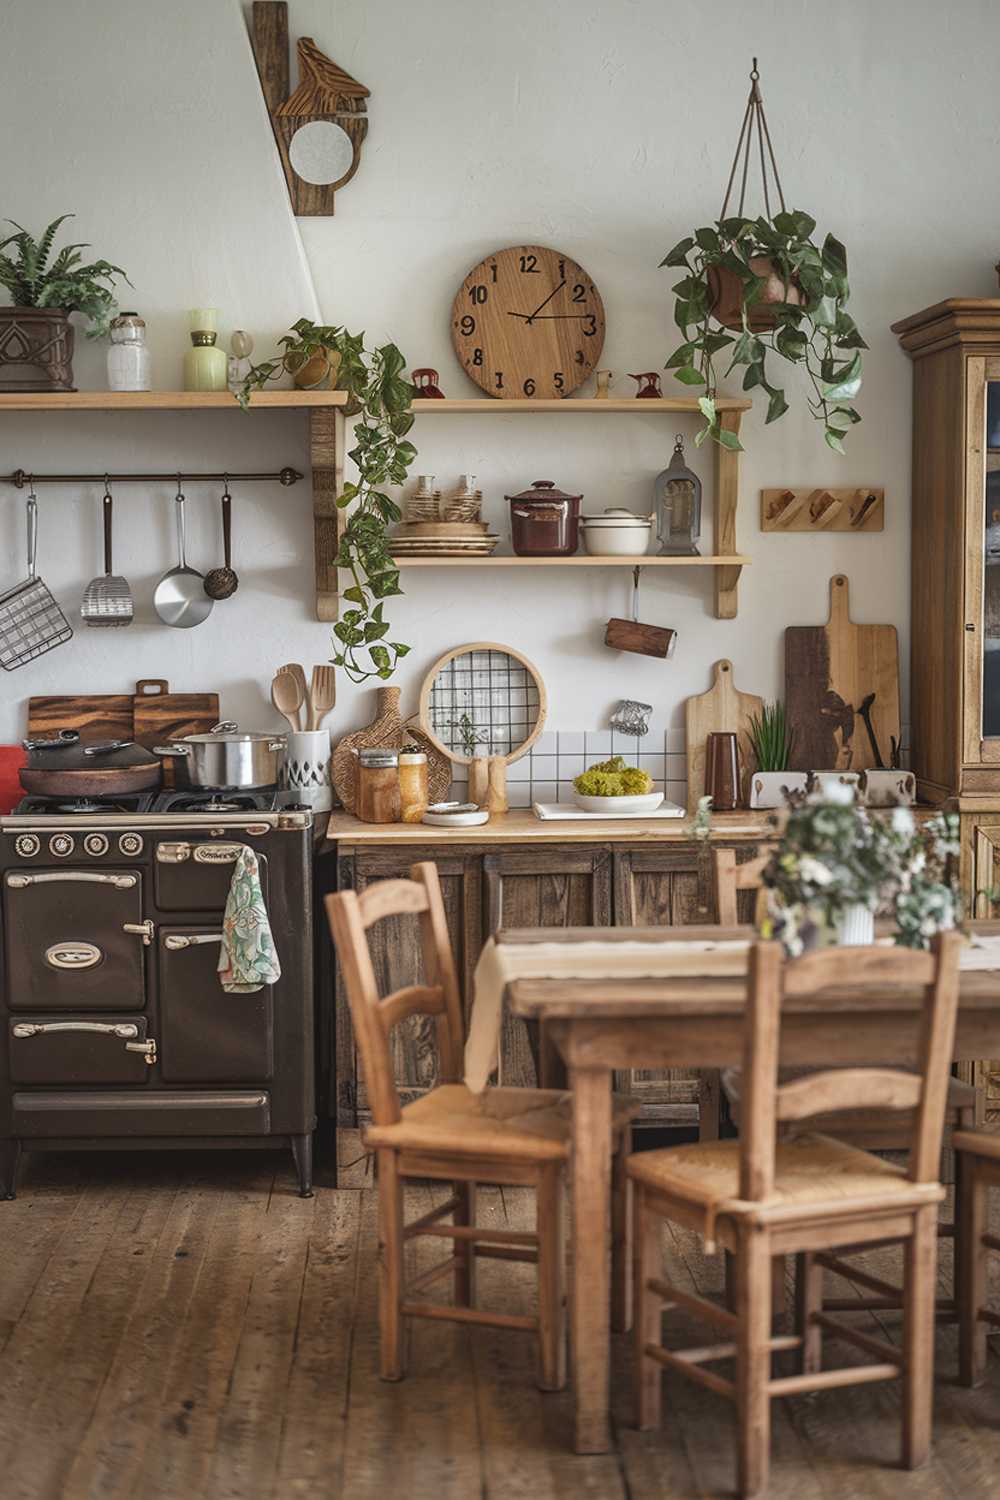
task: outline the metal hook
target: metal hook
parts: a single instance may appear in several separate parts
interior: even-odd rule
[[[34,487],[34,478],[33,474],[28,474],[29,500],[33,500],[38,501]]]
[[[179,470],[177,473],[177,492],[174,500],[183,500],[184,497],[182,491],[182,474]]]
[[[229,477],[227,473],[223,475],[224,484],[223,499],[232,499],[229,487]]]
[[[633,570],[632,623],[638,623],[639,617],[639,599],[640,575],[641,571],[640,566],[636,565]]]
[[[104,477],[104,494],[105,498],[111,498],[110,485],[110,475],[106,470]]]

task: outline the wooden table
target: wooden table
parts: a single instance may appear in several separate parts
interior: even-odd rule
[[[564,1059],[573,1096],[573,1256],[570,1321],[573,1389],[576,1403],[575,1448],[579,1453],[602,1453],[609,1448],[609,1296],[611,1080],[615,1068],[721,1067],[741,1062],[746,975],[712,974],[712,954],[705,954],[705,972],[694,977],[650,980],[522,979],[508,985],[508,1002],[514,1014],[544,1023],[546,1039]],[[882,1003],[859,1012],[849,993],[824,993],[821,1004],[807,998],[783,1006],[780,1061],[783,1065],[876,1062],[890,1055],[895,1064],[916,1061],[919,999],[887,992]],[[954,1058],[961,1060],[1000,1056],[1000,974],[1000,970],[962,972]],[[496,935],[500,943],[636,940],[639,929],[567,928],[556,934],[552,929],[506,929]],[[645,940],[667,943],[701,938],[753,940],[752,928],[686,927],[643,931]],[[996,934],[1000,922],[977,922],[973,931]],[[732,968],[732,953],[720,956],[719,968]]]

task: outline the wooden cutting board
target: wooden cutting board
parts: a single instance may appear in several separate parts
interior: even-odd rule
[[[693,814],[705,788],[705,751],[707,734],[719,731],[733,731],[738,734],[741,763],[741,780],[745,783],[747,773],[753,763],[749,734],[749,722],[752,716],[760,713],[763,700],[759,696],[740,692],[735,685],[732,662],[724,658],[714,663],[712,685],[706,693],[687,698],[685,711],[688,799],[688,811]]]
[[[868,694],[876,694],[869,714],[885,767],[891,764],[891,738],[900,739],[898,648],[896,627],[889,625],[858,625],[849,620],[849,579],[837,574],[830,581],[830,618],[825,626],[789,626],[785,632],[785,705],[789,724],[796,734],[790,769],[805,770],[857,770],[875,767],[876,757],[858,707]]]
[[[218,693],[171,693],[166,679],[144,679],[137,682],[135,694],[130,700],[134,740],[148,750],[191,734],[207,733],[220,721]],[[165,758],[163,762],[164,784],[168,788],[174,785],[173,764]]]
[[[111,739],[131,739],[133,734],[132,695],[69,695],[29,697],[27,737],[51,737],[64,728],[79,729],[83,743],[97,743]]]

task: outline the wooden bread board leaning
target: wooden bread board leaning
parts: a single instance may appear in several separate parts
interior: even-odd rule
[[[220,722],[219,694],[215,693],[171,693],[168,680],[162,679],[142,679],[137,682],[132,702],[132,736],[136,743],[150,750],[188,735],[206,733]],[[174,786],[174,765],[166,758],[163,763],[163,781],[166,788]]]
[[[357,750],[381,747],[399,749],[409,743],[415,744],[428,755],[429,800],[432,804],[446,799],[452,780],[451,763],[420,729],[411,726],[402,719],[399,707],[401,689],[397,687],[380,687],[376,695],[376,715],[369,725],[344,737],[335,748],[331,761],[331,780],[344,808],[352,813],[356,810],[357,791]]]
[[[732,661],[722,659],[714,663],[712,685],[706,693],[686,699],[685,712],[688,799],[688,811],[693,814],[705,789],[705,750],[708,733],[720,731],[737,732],[740,755],[741,781],[744,785],[753,760],[749,729],[751,717],[760,713],[763,701],[759,696],[740,692],[735,685]]]
[[[877,487],[843,488],[804,488],[768,488],[761,491],[761,531],[768,532],[880,532],[884,529],[884,489]]]
[[[830,580],[830,614],[826,625],[785,628],[785,703],[787,719],[795,735],[790,770],[858,770],[875,768],[881,760],[885,767],[891,767],[893,739],[899,745],[900,727],[897,632],[893,625],[858,625],[849,619],[849,579],[837,574]],[[864,719],[868,715],[880,754],[877,758]]]

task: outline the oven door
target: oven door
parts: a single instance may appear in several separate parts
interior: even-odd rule
[[[269,986],[252,993],[228,993],[222,989],[217,972],[221,937],[221,919],[212,925],[161,927],[158,934],[158,984],[160,1019],[160,1070],[163,1081],[171,1083],[263,1082],[274,1076],[273,989]]]
[[[69,1019],[64,1016],[38,1016],[28,1020],[8,1019],[8,1030],[10,1079],[16,1084],[116,1084],[145,1085],[152,1070],[149,1064],[155,1057],[155,1044],[147,1040],[145,1016],[124,1017],[120,1015]]]
[[[175,839],[159,839],[155,847],[154,874],[157,909],[165,912],[186,913],[220,912],[226,907],[235,863],[244,844],[239,840],[215,839],[198,840],[189,836]],[[269,875],[267,857],[253,841],[249,841],[257,854],[262,892],[267,904]]]
[[[38,870],[30,872],[8,871],[4,878],[5,975],[9,1008],[13,1011],[57,1010],[132,1011],[145,1009],[145,945],[151,941],[152,927],[142,921],[142,875],[137,871]]]

